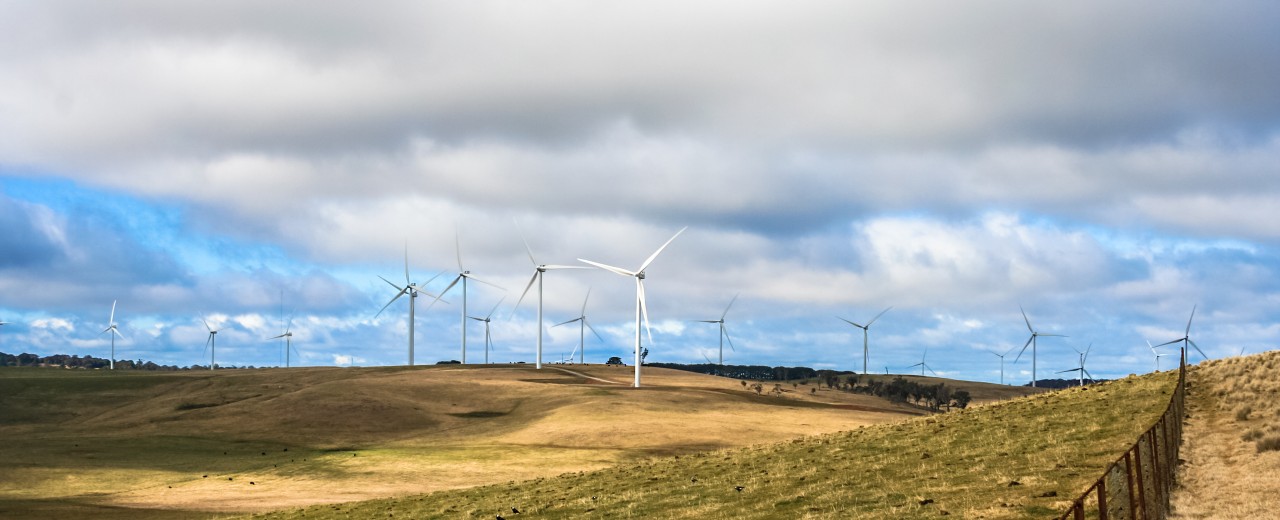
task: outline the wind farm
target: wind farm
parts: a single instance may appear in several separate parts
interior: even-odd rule
[[[1280,6],[1176,1],[1172,4],[982,2],[918,7],[896,3],[723,4],[692,2],[549,9],[495,2],[342,4],[37,2],[0,5],[5,70],[0,76],[0,495],[0,518],[186,519],[261,515],[271,518],[979,518],[1264,517],[1279,488],[1280,416],[1268,399],[1280,333],[1280,184],[1274,171],[1280,152],[1280,49],[1273,42]]]

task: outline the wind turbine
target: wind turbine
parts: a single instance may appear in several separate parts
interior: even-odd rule
[[[108,327],[103,330],[99,335],[110,333],[111,343],[110,370],[114,370],[114,342],[117,335],[123,340],[125,338],[118,330],[116,322],[114,320],[114,314],[116,307],[117,301],[113,300],[112,310],[109,319]]]
[[[1021,356],[1025,351],[1027,346],[1031,346],[1033,351],[1032,368],[1033,375],[1031,383],[1032,388],[1036,387],[1036,341],[1038,337],[1067,337],[1063,335],[1038,333],[1031,325],[1024,310],[1019,306],[1028,329],[1031,333],[1030,337],[1015,359],[1015,364],[1019,361]]]
[[[585,298],[579,317],[556,324],[551,327],[555,327],[575,322],[580,322],[580,343],[578,348],[580,360],[580,364],[585,364],[585,330],[590,329],[597,338],[604,342],[602,337],[592,328],[586,318],[585,311],[590,294],[590,288]]]
[[[868,355],[868,329],[877,319],[890,310],[893,307],[891,306],[882,311],[864,325],[861,325],[852,321],[842,318],[838,318],[847,323],[863,330],[864,334],[864,369],[863,374],[867,375]]]
[[[512,310],[513,314],[536,281],[538,285],[538,329],[537,352],[535,368],[540,370],[542,363],[543,339],[544,334],[543,317],[543,280],[546,270],[563,269],[587,269],[587,267],[581,266],[553,265],[541,264],[535,259],[530,246],[521,233],[521,238],[525,245],[530,259],[535,269],[531,279]],[[585,311],[585,300],[584,302],[584,313]]]
[[[483,318],[471,316],[470,319],[482,322],[485,324],[485,364],[489,364],[489,353],[491,346],[490,324],[492,316],[497,309],[505,299],[505,296],[499,300],[499,301],[487,315]]]
[[[291,339],[293,335],[291,328],[292,318],[290,318],[286,326],[285,332],[282,334],[268,339],[270,340],[283,338],[286,339],[286,347],[285,351],[286,355],[286,368],[290,367],[290,351],[295,349],[291,345]]]
[[[1013,347],[1004,353],[1000,354],[988,351],[987,352],[1000,358],[1000,384],[1004,385],[1004,372],[1003,368],[1004,360],[1005,356],[1012,351]]]
[[[415,312],[415,300],[420,292],[432,297],[432,295],[420,289],[438,277],[440,272],[420,285],[414,283],[410,280],[408,266],[407,245],[406,241],[405,252],[405,285],[401,286],[394,283],[381,276],[378,277],[398,291],[375,315],[375,319],[388,307],[402,296],[409,295],[408,348],[408,366],[414,366]]]
[[[216,335],[219,331],[212,328],[208,323],[206,319],[202,317],[202,320],[209,332],[208,338],[206,342],[206,349],[209,350],[211,358],[210,370],[214,370],[216,367]]]
[[[1079,355],[1079,367],[1077,368],[1059,371],[1056,373],[1079,372],[1079,386],[1084,386],[1084,378],[1087,374],[1091,382],[1094,380],[1093,376],[1085,370],[1085,364],[1088,354],[1091,349],[1091,343],[1086,351],[1082,352],[1072,347]]]
[[[658,255],[676,238],[687,229],[687,225],[674,235],[643,262],[637,270],[632,271],[579,258],[580,261],[617,274],[634,278],[636,282],[636,314],[635,337],[635,364],[634,387],[640,388],[642,354],[641,345],[641,327],[642,321],[652,344],[652,336],[648,326],[647,307],[644,288],[645,270]]]
[[[494,284],[475,277],[471,272],[463,267],[460,251],[460,236],[455,232],[455,241],[457,257],[458,274],[436,299],[438,301],[461,280],[462,284],[461,333],[461,347],[462,363],[466,365],[466,344],[467,328],[466,326],[468,317],[467,312],[467,280],[472,279],[478,282],[486,284],[499,289],[506,290]]]
[[[1179,342],[1183,342],[1182,348],[1185,353],[1188,344],[1196,349],[1204,359],[1208,359],[1208,358],[1195,342],[1189,338],[1189,332],[1194,315],[1197,307],[1193,305],[1193,309],[1189,318],[1187,324],[1183,337],[1154,346],[1159,347],[1167,345],[1175,344]]]
[[[707,323],[718,324],[719,328],[719,336],[720,340],[719,347],[719,364],[723,366],[723,346],[726,339],[728,339],[732,350],[736,352],[727,331],[725,320],[727,314],[739,295],[735,294],[718,320],[697,320],[700,322]]]
[[[926,347],[922,356],[922,361],[907,368],[921,367],[921,377],[925,376],[925,370],[927,369],[936,376],[937,374],[932,368],[928,366],[925,360],[927,356],[927,347]]]
[[[1149,348],[1155,356],[1155,369],[1158,373],[1160,370],[1160,366],[1159,359],[1162,357],[1167,357],[1167,354],[1160,354],[1150,342],[1151,341],[1147,341]]]

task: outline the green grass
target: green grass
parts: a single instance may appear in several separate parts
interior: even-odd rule
[[[597,471],[391,499],[316,506],[253,516],[272,519],[387,518],[492,518],[518,507],[522,518],[634,517],[647,518],[913,518],[953,515],[963,518],[1025,518],[1057,515],[1164,411],[1177,376],[1168,372],[1026,398],[972,410],[772,444],[651,460]]]

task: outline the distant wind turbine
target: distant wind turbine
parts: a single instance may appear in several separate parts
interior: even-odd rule
[[[1193,340],[1191,340],[1189,336],[1189,332],[1196,309],[1194,305],[1189,318],[1187,324],[1183,337],[1154,346],[1159,347],[1183,342],[1182,350],[1186,353],[1188,344],[1193,347],[1205,359],[1209,359]]]
[[[1067,336],[1056,334],[1046,334],[1037,332],[1031,325],[1024,310],[1019,306],[1028,329],[1031,333],[1030,337],[1015,359],[1015,365],[1028,346],[1031,346],[1033,351],[1032,366],[1032,370],[1033,374],[1031,384],[1032,388],[1036,387],[1036,354],[1036,341],[1038,337],[1065,337]]]
[[[919,366],[921,369],[921,376],[925,376],[925,372],[926,368],[930,372],[937,376],[937,374],[932,368],[928,366],[926,362],[927,352],[927,346],[922,355],[922,361],[907,368],[913,368]]]
[[[1084,386],[1084,379],[1087,374],[1091,382],[1094,381],[1093,376],[1085,368],[1085,364],[1088,355],[1091,349],[1091,343],[1086,351],[1082,352],[1072,347],[1079,355],[1079,365],[1077,368],[1059,371],[1056,373],[1078,372],[1079,378],[1079,386]]]
[[[1151,341],[1147,341],[1149,348],[1152,352],[1155,357],[1155,369],[1158,373],[1160,370],[1160,358],[1169,356],[1166,354],[1160,354],[1150,342]]]
[[[485,326],[485,364],[489,364],[489,352],[491,348],[491,338],[490,329],[491,317],[505,299],[504,295],[486,316],[482,318],[473,316],[469,317],[470,319],[483,322]]]
[[[648,326],[647,307],[644,288],[645,270],[658,255],[688,227],[686,226],[674,235],[643,262],[637,270],[632,271],[579,258],[580,261],[623,276],[633,277],[636,282],[636,315],[634,355],[635,361],[634,387],[640,388],[642,351],[641,340],[641,329],[642,321],[652,344],[652,336]]]
[[[214,370],[216,367],[216,335],[219,331],[211,327],[205,318],[201,317],[209,333],[205,347],[210,353],[210,370]]]
[[[723,347],[726,340],[728,340],[732,351],[736,352],[731,339],[728,334],[725,319],[729,310],[736,301],[739,296],[735,294],[718,320],[697,320],[700,322],[707,323],[718,324],[719,328],[719,365],[723,365]]]
[[[398,291],[375,315],[375,320],[388,307],[402,296],[409,295],[408,346],[408,366],[414,366],[415,314],[415,301],[419,293],[434,296],[421,289],[441,275],[438,273],[420,285],[416,284],[410,280],[408,265],[407,244],[406,241],[404,263],[405,285],[401,286],[394,283],[381,276],[377,276]]]
[[[868,329],[876,320],[891,309],[892,309],[892,305],[879,313],[864,325],[859,324],[844,318],[837,317],[847,323],[863,330],[864,334],[864,368],[863,375],[867,374],[868,358]]]
[[[585,298],[579,317],[556,324],[551,327],[555,327],[575,322],[579,322],[580,326],[580,343],[578,348],[580,364],[585,364],[585,330],[590,329],[597,338],[604,342],[602,337],[590,325],[585,314],[585,311],[590,294],[590,288]]]
[[[114,314],[117,301],[113,301],[112,309],[109,319],[108,326],[99,335],[110,333],[111,343],[110,370],[114,370],[114,362],[115,354],[114,343],[116,336],[119,336],[122,340],[126,338],[118,331],[117,325],[114,319]]]
[[[996,354],[998,353],[987,351],[991,354],[1000,358],[1000,384],[1004,385],[1004,371],[1003,367],[1004,363],[1004,359],[1008,353],[1011,353],[1012,349],[1017,347],[1013,347],[1002,354]]]
[[[476,277],[468,270],[463,267],[460,251],[460,236],[455,232],[455,241],[458,270],[458,274],[436,299],[437,302],[450,290],[461,281],[462,300],[461,317],[461,351],[462,363],[466,365],[466,351],[467,321],[468,317],[467,310],[467,280],[471,279],[476,281],[506,291],[499,286]]]
[[[540,369],[542,364],[543,340],[544,333],[543,316],[543,278],[547,270],[566,269],[589,269],[584,266],[553,265],[541,264],[535,259],[530,246],[521,233],[521,238],[525,245],[530,259],[535,269],[531,279],[512,310],[513,314],[536,281],[538,286],[538,324],[537,351],[535,368]]]
[[[268,339],[280,339],[282,338],[286,340],[286,346],[285,350],[286,358],[286,368],[290,368],[290,355],[291,351],[297,352],[291,345],[291,339],[293,335],[291,331],[292,317],[290,317],[287,323],[285,331],[283,334]]]

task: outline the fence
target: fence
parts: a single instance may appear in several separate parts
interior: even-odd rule
[[[1060,516],[1059,520],[1094,518],[1102,520],[1117,519],[1141,519],[1148,520],[1163,519],[1168,515],[1170,493],[1174,487],[1175,475],[1182,435],[1185,400],[1186,351],[1181,356],[1177,386],[1165,411],[1152,427],[1139,436],[1138,440],[1118,459],[1112,463],[1095,483],[1076,499],[1070,508]]]

